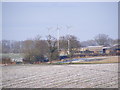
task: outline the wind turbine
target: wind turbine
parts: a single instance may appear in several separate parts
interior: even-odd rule
[[[67,40],[68,46],[68,56],[70,53],[70,41],[68,36],[68,42]],[[69,31],[72,26],[67,26],[68,34],[69,37]]]
[[[57,45],[58,51],[58,53],[60,48],[59,47],[59,41],[60,31],[59,31],[61,28],[62,27],[58,27],[58,24],[56,29],[57,31],[57,42],[58,40]]]

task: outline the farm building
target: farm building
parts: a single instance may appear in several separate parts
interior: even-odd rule
[[[116,44],[110,47],[109,47],[105,48],[107,47],[103,48],[104,53],[109,54],[118,54],[119,56],[120,52],[120,45]]]
[[[110,55],[108,54],[113,55],[120,54],[120,45],[116,45],[118,44],[111,46],[111,47],[97,46],[91,46],[80,48],[76,48],[72,49],[74,53],[75,56],[84,55],[101,55],[99,54]],[[60,51],[60,56],[68,55],[67,51],[63,50]]]
[[[59,53],[59,56],[63,56],[68,55],[68,54],[67,50],[62,49]]]
[[[80,53],[96,53],[100,54],[103,53],[103,46],[89,46],[87,47],[81,48]]]

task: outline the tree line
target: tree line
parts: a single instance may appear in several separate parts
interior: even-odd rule
[[[115,40],[109,37],[108,35],[104,34],[98,34],[98,36],[97,34],[93,40],[89,40],[80,42],[77,37],[76,37],[72,35],[61,36],[59,39],[59,51],[58,48],[58,40],[54,37],[50,35],[49,34],[46,38],[46,40],[41,38],[41,36],[37,35],[35,38],[22,41],[16,41],[6,40],[2,40],[1,45],[2,43],[2,53],[23,53],[25,54],[25,58],[24,59],[29,62],[33,63],[34,62],[40,61],[43,62],[43,60],[48,59],[49,59],[50,62],[52,62],[52,60],[58,60],[59,58],[59,53],[61,50],[65,50],[67,53],[68,49],[70,53],[69,56],[70,57],[72,57],[74,53],[74,48],[79,48],[89,46],[95,46],[100,45],[107,46],[111,46],[118,43],[120,40],[118,39]]]

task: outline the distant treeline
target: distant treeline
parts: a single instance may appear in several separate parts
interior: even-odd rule
[[[110,46],[118,43],[119,41],[120,43],[120,40],[118,39],[114,39],[107,37],[109,36],[104,34],[100,34],[96,36],[95,39],[91,40],[84,41],[80,42],[81,41],[77,40],[77,37],[73,36],[79,44],[78,46],[83,47],[90,46],[94,46],[101,45]],[[35,41],[35,39],[31,40],[33,39],[29,40],[31,39],[22,41],[6,40],[2,40],[0,43],[1,45],[2,43],[2,53],[23,53],[23,48],[25,48],[25,44],[29,41]],[[60,36],[60,41],[63,41],[61,42],[60,43],[60,48],[67,48],[67,42],[68,36],[62,36],[61,38]],[[46,42],[46,40],[41,40],[44,42]],[[96,38],[97,37],[99,38]]]
[[[27,40],[21,41],[6,40],[2,40],[1,44],[2,48],[2,53],[23,53],[25,54],[25,58],[24,58],[27,62],[27,60],[32,62],[37,61],[44,60],[45,58],[49,58],[49,61],[56,60],[59,58],[59,51],[64,50],[64,51],[69,49],[70,53],[69,57],[70,56],[71,57],[74,53],[73,49],[75,48],[79,48],[89,46],[95,46],[100,45],[107,46],[111,46],[115,44],[118,44],[120,40],[117,39],[115,40],[111,38],[107,35],[103,34],[100,34],[96,36],[95,37],[93,40],[89,40],[80,42],[77,37],[73,36],[74,35],[69,35],[63,36],[59,38],[59,45],[58,43],[58,39],[57,39],[54,37],[50,35],[47,36],[45,41],[43,38],[42,40],[41,36],[37,35],[35,38]]]

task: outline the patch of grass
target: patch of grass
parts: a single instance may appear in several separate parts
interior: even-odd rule
[[[74,63],[70,62],[72,63],[52,63],[48,65],[63,65],[76,64],[100,64],[113,63],[119,63],[117,62],[84,62]]]

